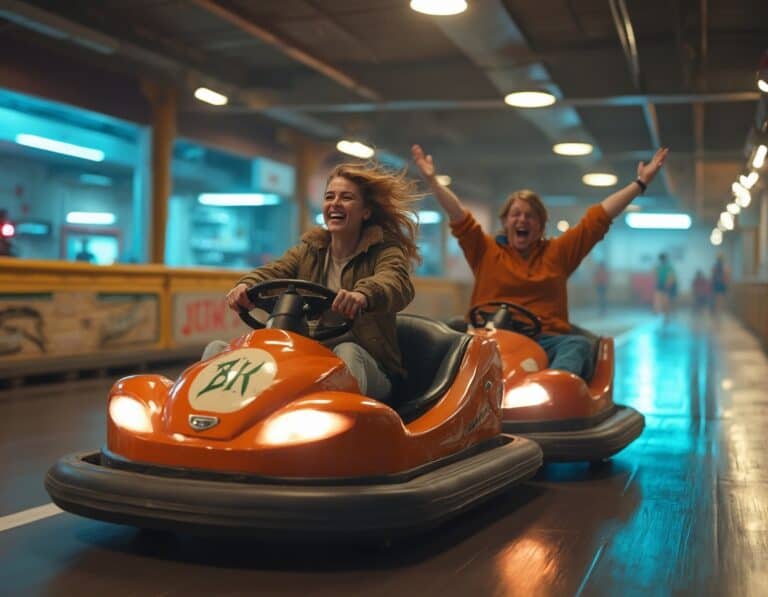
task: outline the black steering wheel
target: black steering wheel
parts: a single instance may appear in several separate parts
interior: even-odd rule
[[[264,323],[252,316],[248,309],[240,309],[239,314],[242,321],[254,329],[272,328],[293,331],[319,341],[337,337],[349,330],[353,324],[352,320],[344,319],[339,323],[329,324],[322,321],[321,317],[331,309],[336,293],[322,285],[300,279],[273,279],[252,286],[246,290],[249,301],[257,308],[271,313]],[[311,328],[307,322],[315,323]]]
[[[504,329],[534,338],[540,334],[542,327],[541,322],[535,314],[520,305],[506,302],[492,301],[474,306],[470,311],[468,317],[469,323],[475,327],[483,327],[491,321],[496,329]]]

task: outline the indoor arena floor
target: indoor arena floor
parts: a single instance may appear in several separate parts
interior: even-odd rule
[[[270,545],[251,540],[142,533],[132,528],[103,523],[63,513],[51,504],[42,484],[46,469],[64,453],[99,447],[104,441],[104,401],[110,381],[96,380],[8,391],[0,399],[0,595],[167,595],[425,596],[584,595],[764,595],[768,584],[768,470],[762,460],[768,458],[768,363],[759,343],[731,317],[713,318],[681,312],[666,324],[649,314],[615,310],[602,317],[582,312],[577,320],[589,329],[616,337],[615,399],[646,414],[646,429],[640,438],[601,468],[584,464],[548,465],[532,479],[436,530],[391,545],[353,546]]]

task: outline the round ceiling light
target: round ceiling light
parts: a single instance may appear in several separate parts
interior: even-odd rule
[[[467,4],[466,0],[411,0],[410,5],[412,10],[425,14],[437,16],[448,16],[463,13],[467,8]]]
[[[590,143],[572,142],[565,142],[563,143],[559,143],[553,146],[554,153],[566,156],[580,156],[589,154],[593,152],[593,147]]]
[[[340,140],[336,146],[337,150],[348,155],[363,159],[369,159],[374,155],[375,151],[374,149],[358,141]]]
[[[595,172],[585,174],[582,178],[583,183],[590,186],[605,187],[616,185],[618,179],[616,175],[608,173],[599,173]]]
[[[556,100],[555,96],[547,92],[535,91],[524,91],[511,93],[505,96],[504,100],[506,104],[514,107],[529,108],[545,107],[554,104]]]

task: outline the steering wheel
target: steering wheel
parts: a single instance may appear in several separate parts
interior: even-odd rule
[[[520,305],[506,302],[493,301],[477,305],[470,310],[468,317],[470,324],[476,327],[484,327],[490,320],[497,329],[505,329],[534,338],[540,334],[542,327],[541,322],[535,314]],[[497,306],[499,309],[490,309]]]
[[[242,321],[254,329],[262,329],[268,327],[279,329],[286,329],[297,332],[319,341],[340,336],[352,327],[352,320],[344,319],[339,323],[328,325],[321,321],[321,316],[331,309],[336,293],[322,285],[300,279],[273,279],[252,286],[246,290],[248,300],[257,308],[271,313],[266,322],[262,322],[253,317],[247,309],[240,309],[239,314]],[[313,328],[307,325],[308,321],[318,322]]]

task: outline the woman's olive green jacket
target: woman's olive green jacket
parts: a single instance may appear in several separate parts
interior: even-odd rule
[[[371,225],[364,228],[361,240],[353,257],[344,267],[341,277],[342,288],[364,294],[368,303],[366,311],[357,317],[351,331],[354,341],[367,350],[377,361],[385,372],[391,376],[404,376],[396,331],[396,314],[407,306],[414,298],[414,289],[410,274],[410,264],[406,254],[394,238],[390,238],[379,225]],[[299,244],[291,248],[280,258],[251,272],[237,282],[250,285],[277,278],[301,279],[325,285],[327,256],[331,240],[330,232],[318,226],[304,234]]]

